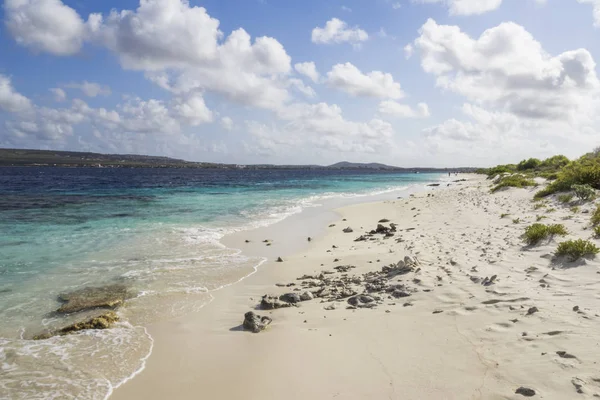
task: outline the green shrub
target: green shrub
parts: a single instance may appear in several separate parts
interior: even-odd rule
[[[542,220],[547,218],[548,217],[541,215],[543,216],[538,216],[536,217],[536,221],[538,221],[538,222]]]
[[[517,166],[517,170],[522,171],[535,169],[539,167],[542,163],[539,159],[533,158],[529,158],[531,159],[521,161]]]
[[[538,199],[554,193],[564,191],[569,191],[572,185],[582,185],[586,184],[595,189],[600,189],[600,154],[594,152],[586,154],[577,160],[571,162],[562,168],[558,174],[558,178],[544,189],[535,194]]]
[[[550,208],[546,210],[547,213],[551,213],[556,211],[556,208]]]
[[[572,195],[574,194],[565,193],[567,194],[559,194],[557,198],[559,202],[565,204],[571,202],[574,196]]]
[[[534,210],[537,210],[544,207],[547,207],[547,204],[542,202],[543,203],[536,203],[534,206]]]
[[[583,201],[587,201],[593,199],[595,196],[595,191],[590,185],[586,184],[574,184],[573,186],[572,184],[572,189],[575,193],[575,194],[579,199]]]
[[[520,218],[516,218],[512,220],[513,224],[517,224],[520,223]]]
[[[534,181],[521,175],[512,175],[508,176],[499,178],[496,182],[496,186],[493,187],[491,191],[493,193],[505,187],[515,187],[520,188],[532,186],[536,185]]]
[[[562,216],[562,220],[569,220],[573,219],[573,216],[572,215],[568,215],[563,217]]]
[[[566,156],[562,155],[558,155],[551,157],[542,161],[540,167],[540,168],[545,169],[551,169],[557,171],[569,164],[569,160]]]
[[[600,239],[600,225],[593,227],[594,234],[593,236],[598,239]]]
[[[600,205],[597,205],[596,209],[592,212],[591,220],[591,224],[594,226],[596,226],[600,225]]]
[[[573,262],[583,257],[587,257],[589,256],[593,257],[600,252],[600,250],[597,246],[590,242],[586,240],[579,239],[577,240],[570,240],[559,244],[555,254],[558,256],[568,256]]]
[[[545,239],[550,238],[556,235],[563,236],[567,235],[568,233],[565,227],[561,224],[547,225],[536,223],[526,228],[524,233],[522,236],[523,240],[529,245],[534,245]]]
[[[572,206],[570,209],[570,211],[574,213],[575,214],[576,214],[580,211],[580,207],[578,206]]]
[[[500,216],[501,219],[503,219],[511,214],[506,213],[502,213]]]
[[[485,173],[489,176],[487,177],[492,177],[500,174],[509,173],[514,173],[516,170],[516,166],[513,164],[509,164],[505,165],[499,165],[495,167],[487,169]]]

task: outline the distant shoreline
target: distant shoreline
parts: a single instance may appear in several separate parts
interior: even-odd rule
[[[263,164],[236,164],[193,162],[165,157],[140,155],[106,154],[83,152],[17,149],[0,149],[0,167],[32,167],[91,168],[136,168],[211,169],[295,169],[318,170],[346,170],[369,171],[401,172],[408,173],[443,173],[454,172],[465,173],[474,172],[476,168],[466,167],[450,168],[412,167],[408,168],[391,166],[377,163],[358,163],[342,162],[327,166],[315,165],[285,165]]]

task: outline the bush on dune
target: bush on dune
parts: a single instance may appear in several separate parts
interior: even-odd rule
[[[592,212],[591,220],[591,224],[594,226],[599,226],[600,224],[600,205],[597,205],[596,209]]]
[[[563,167],[558,174],[557,179],[544,189],[535,194],[536,198],[545,197],[554,193],[569,191],[575,185],[588,185],[595,189],[600,189],[600,150],[596,149],[595,151],[587,154]]]
[[[533,180],[522,175],[511,175],[499,178],[493,183],[497,184],[491,189],[492,193],[493,193],[505,187],[513,187],[520,188],[527,187],[536,186],[536,184]]]
[[[557,235],[564,236],[568,234],[566,228],[561,224],[557,224],[547,225],[536,223],[526,228],[524,233],[522,236],[523,240],[529,245],[535,245],[541,241],[552,237]]]
[[[579,239],[577,240],[572,240],[560,243],[557,249],[556,254],[558,256],[567,256],[572,260],[570,261],[575,261],[583,257],[593,257],[600,252],[600,250],[597,246],[590,242],[586,240]]]

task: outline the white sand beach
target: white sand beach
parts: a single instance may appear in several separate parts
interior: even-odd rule
[[[521,399],[533,393],[534,398],[563,400],[600,397],[600,262],[591,259],[569,264],[552,260],[559,238],[526,248],[519,235],[542,214],[544,223],[563,223],[569,231],[568,238],[592,239],[586,212],[593,204],[582,205],[578,214],[551,199],[548,206],[534,210],[533,189],[510,189],[491,194],[484,176],[468,175],[468,181],[423,191],[408,198],[343,207],[321,219],[318,235],[310,241],[296,233],[297,247],[280,244],[300,230],[284,223],[270,231],[260,230],[236,234],[225,239],[226,245],[271,258],[253,275],[214,294],[214,301],[200,311],[175,320],[151,325],[148,329],[154,340],[154,349],[144,371],[115,391],[110,400],[133,399],[461,399]],[[273,310],[258,310],[262,295],[315,292],[315,298],[292,307]],[[267,329],[257,334],[240,329],[245,313],[252,310],[273,320]],[[375,308],[349,308],[348,297],[330,301],[341,289],[369,295]],[[375,228],[382,219],[398,225],[393,237],[376,234],[364,241],[354,240]],[[387,269],[407,256],[415,257],[419,264]],[[333,268],[351,265],[344,273]],[[297,280],[307,274],[318,279]],[[277,255],[283,256],[283,262],[274,262]],[[267,249],[264,239],[273,240]],[[351,226],[352,234],[341,231]],[[303,224],[299,217],[293,224]]]

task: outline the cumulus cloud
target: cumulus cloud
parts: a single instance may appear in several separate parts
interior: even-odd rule
[[[501,5],[503,0],[411,0],[415,3],[422,3],[426,4],[435,3],[440,3],[445,5],[448,7],[450,15],[461,15],[463,16],[483,14],[498,9]],[[533,0],[539,4],[545,4],[547,0]],[[582,1],[590,1],[588,0],[579,0]]]
[[[0,109],[9,112],[14,113],[26,111],[30,109],[32,105],[30,99],[15,91],[10,78],[4,75],[0,74]]]
[[[177,116],[191,126],[197,126],[204,123],[213,122],[213,114],[206,105],[203,98],[200,94],[195,93],[183,99],[182,98],[174,100],[173,111]]]
[[[63,89],[59,88],[52,88],[48,90],[53,93],[54,96],[54,100],[57,102],[62,102],[66,101],[67,97],[66,93]]]
[[[369,36],[367,32],[357,27],[348,27],[347,23],[337,18],[333,18],[327,22],[323,28],[317,27],[313,29],[311,38],[313,43],[320,44],[338,44],[347,42],[354,45],[358,45],[364,41],[368,40]]]
[[[296,63],[293,68],[299,73],[309,78],[314,82],[318,82],[320,75],[317,70],[314,62],[305,62],[301,63]]]
[[[404,96],[399,83],[395,81],[391,74],[378,71],[373,71],[367,74],[363,74],[357,67],[350,63],[335,65],[329,73],[328,71],[326,81],[329,86],[346,92],[354,96],[398,99]]]
[[[233,122],[232,118],[225,116],[226,117],[222,117],[220,121],[221,126],[226,130],[229,131],[233,130],[234,126],[234,122]]]
[[[412,56],[414,52],[414,47],[411,45],[413,44],[408,44],[403,48],[405,56],[406,59],[410,59]]]
[[[418,103],[416,109],[413,109],[410,105],[402,104],[392,100],[385,100],[380,103],[378,109],[379,113],[397,117],[402,118],[425,118],[430,116],[429,106],[425,103]]]
[[[594,26],[596,27],[600,27],[600,0],[577,0],[579,3],[584,4],[588,4],[592,5],[593,9],[593,14]]]
[[[438,86],[462,95],[470,101],[503,110],[525,118],[544,119],[559,119],[572,118],[592,109],[600,86],[595,70],[596,65],[590,53],[585,49],[567,51],[556,56],[549,55],[528,31],[519,25],[511,22],[501,24],[484,32],[479,38],[472,38],[457,26],[439,25],[430,18],[420,30],[420,35],[415,41],[415,47],[420,52],[422,68],[428,73],[434,75]]]
[[[75,83],[75,82],[64,85],[67,88],[76,89],[80,90],[84,94],[89,97],[96,97],[100,95],[103,96],[108,96],[112,93],[110,87],[96,83],[86,81],[79,83]]]
[[[86,24],[76,11],[59,0],[6,0],[4,5],[5,15],[5,24],[17,43],[36,51],[41,51],[61,56],[75,54],[80,50],[87,35],[87,28]]]

